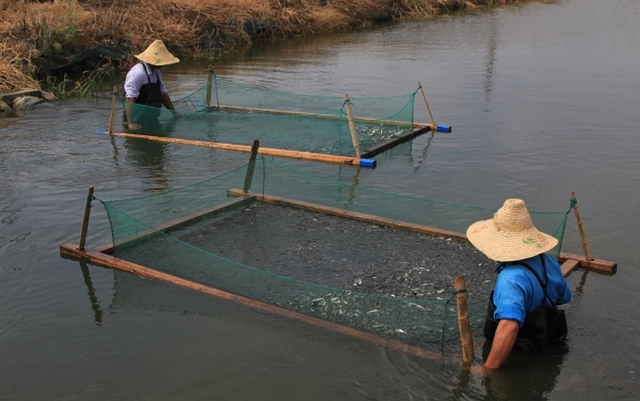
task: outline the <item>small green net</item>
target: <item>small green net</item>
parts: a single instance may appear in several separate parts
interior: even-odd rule
[[[164,107],[159,108],[136,104],[129,104],[135,122],[142,126],[141,130],[131,132],[193,140],[199,140],[244,145],[250,145],[254,139],[258,139],[263,147],[337,155],[355,155],[355,150],[346,110],[347,100],[338,96],[316,96],[283,92],[232,81],[213,75],[211,79],[192,94],[172,101],[179,117]],[[384,97],[354,97],[350,98],[358,144],[362,151],[414,129],[414,101],[416,92],[404,95]],[[124,97],[119,93],[123,108],[126,103]]]
[[[435,343],[456,338],[458,334],[455,294],[448,288],[439,299],[402,298],[347,290],[281,275],[206,250],[188,239],[202,234],[202,229],[219,230],[217,223],[248,207],[242,203],[234,209],[200,218],[178,225],[174,224],[209,209],[230,202],[229,188],[243,188],[248,168],[244,165],[223,174],[182,188],[154,195],[125,200],[100,201],[106,209],[111,225],[115,256],[123,259],[202,284],[320,318],[412,344]],[[251,192],[285,198],[464,233],[469,225],[477,220],[491,218],[496,210],[442,202],[408,195],[392,193],[334,180],[269,158],[259,157],[256,161]],[[553,233],[560,244],[551,252],[559,254],[567,216],[568,212],[531,212],[534,223],[541,231]],[[472,326],[475,330],[483,325],[488,294],[474,300],[474,288],[468,287],[471,294],[469,306]],[[268,249],[260,255],[264,266],[275,265],[278,255],[271,255]],[[242,227],[246,232],[255,231],[260,222]],[[339,232],[330,234],[339,238]],[[370,247],[375,252],[376,243]],[[206,243],[207,237],[199,242]]]

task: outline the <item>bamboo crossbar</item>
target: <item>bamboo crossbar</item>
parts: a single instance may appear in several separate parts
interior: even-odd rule
[[[307,323],[335,332],[351,336],[377,345],[396,350],[419,357],[453,363],[453,360],[449,360],[442,355],[428,351],[422,348],[406,344],[396,340],[389,339],[349,327],[311,316],[242,296],[234,294],[162,272],[137,264],[94,250],[79,251],[76,244],[65,244],[60,247],[60,251],[63,255],[101,266],[135,274],[142,277],[159,280],[235,302],[260,310]]]
[[[318,161],[322,162],[349,165],[360,165],[360,159],[356,157],[330,155],[326,154],[281,149],[273,148],[261,147],[259,153],[266,156],[270,156]],[[253,146],[214,142],[163,137],[148,135],[128,133],[112,133],[109,135],[124,137],[150,140],[168,143],[173,143],[235,151],[245,152],[250,153]]]
[[[357,212],[301,201],[263,194],[249,192],[248,195],[239,189],[229,189],[228,194],[234,196],[250,196],[254,197],[259,201],[288,206],[336,216],[371,223],[427,234],[437,235],[460,240],[466,240],[466,235],[452,231],[390,219],[378,216]]]
[[[337,120],[345,117],[341,117],[337,115],[316,113],[303,112],[284,110],[259,108],[225,105],[220,105],[219,108],[223,109],[240,110],[267,113],[279,115],[293,115],[312,118]],[[356,117],[354,116],[353,121],[365,123],[376,123],[386,125],[405,126],[409,127],[430,125],[435,130],[436,126],[432,124],[422,123],[412,123],[404,121],[374,119],[376,118]]]
[[[188,215],[139,232],[129,237],[118,240],[115,245],[122,245],[134,241],[143,239],[158,232],[165,232],[183,227],[196,221],[205,218],[221,213],[233,210],[240,207],[248,205],[254,201],[256,197],[248,196],[248,197],[232,199],[222,203]],[[95,248],[100,252],[110,254],[113,252],[114,244],[110,243]]]
[[[466,234],[448,230],[391,219],[378,216],[331,207],[318,204],[290,199],[275,196],[252,193],[247,194],[238,189],[229,189],[228,194],[235,196],[254,196],[257,200],[309,210],[361,221],[427,234],[436,235],[463,241],[468,241]],[[587,261],[584,256],[564,252],[560,252],[559,257],[559,262],[562,263],[571,260],[579,262],[579,267],[586,268],[599,272],[607,274],[612,274],[616,272],[617,267],[617,263],[599,259],[594,259]],[[568,270],[565,277],[578,267],[574,267]]]

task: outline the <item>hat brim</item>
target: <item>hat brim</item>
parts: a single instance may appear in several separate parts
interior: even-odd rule
[[[171,55],[167,56],[158,62],[157,59],[152,56],[146,58],[144,52],[138,55],[133,56],[141,61],[145,62],[150,65],[159,67],[179,63],[179,59]]]
[[[526,259],[549,251],[557,245],[558,241],[555,237],[541,232],[534,227],[525,231],[511,232],[503,230],[498,230],[492,219],[475,222],[467,229],[467,236],[470,242],[490,259],[501,262],[506,262]]]

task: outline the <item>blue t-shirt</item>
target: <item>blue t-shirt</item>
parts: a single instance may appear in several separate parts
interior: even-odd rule
[[[494,290],[493,301],[496,307],[493,318],[497,321],[504,319],[516,320],[522,328],[527,312],[533,311],[541,307],[545,301],[550,305],[537,278],[526,268],[517,261],[503,263],[497,268],[498,278]],[[557,261],[553,256],[546,253],[522,260],[535,270],[545,284],[546,283],[540,256],[544,257],[548,279],[547,286],[547,294],[557,305],[566,304],[571,300],[571,293]]]

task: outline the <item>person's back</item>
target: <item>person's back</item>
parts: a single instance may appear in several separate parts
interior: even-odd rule
[[[484,330],[485,338],[494,341],[484,368],[494,369],[500,367],[513,348],[531,349],[545,347],[550,341],[563,340],[566,336],[566,323],[563,312],[557,310],[556,305],[567,303],[571,300],[571,293],[562,274],[559,264],[554,257],[546,253],[555,247],[558,242],[555,238],[539,231],[534,227],[523,200],[509,198],[496,213],[493,219],[476,222],[467,229],[467,236],[473,245],[491,259],[502,262],[497,270],[498,278],[490,300]]]

